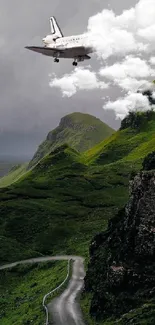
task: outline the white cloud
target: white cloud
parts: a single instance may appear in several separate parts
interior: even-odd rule
[[[135,20],[139,28],[146,28],[150,26],[154,25],[155,9],[155,4],[154,0],[140,0],[136,6],[135,7]]]
[[[138,57],[128,56],[121,62],[119,62],[112,65],[113,66],[108,66],[104,68],[100,69],[100,75],[108,78],[113,80],[113,79],[117,78],[118,79],[122,79],[130,77],[131,78],[146,78],[154,75],[155,77],[155,70],[152,69],[146,61]]]
[[[76,90],[86,90],[99,89],[104,89],[108,88],[108,84],[103,81],[101,81],[97,78],[96,73],[91,71],[88,69],[84,69],[80,67],[79,68],[75,68],[75,69],[71,74],[67,74],[65,75],[61,78],[56,78],[51,79],[50,84],[51,87],[56,87],[61,89],[63,96],[71,97],[73,95],[78,91]]]
[[[144,90],[142,89],[151,88],[152,86],[152,84],[147,80],[138,80],[134,78],[126,78],[122,80],[118,79],[115,79],[114,83],[116,84],[123,89],[123,90],[136,92],[139,89]]]
[[[154,20],[155,14],[155,0],[140,0],[136,6],[128,10],[123,11],[121,15],[117,15],[111,10],[104,10],[100,13],[91,17],[88,22],[88,30],[90,37],[90,41],[96,49],[99,56],[105,59],[112,55],[124,55],[129,53],[138,52],[143,52],[152,50],[155,46],[154,42],[155,40],[155,24]]]
[[[149,102],[146,96],[144,96],[140,93],[131,93],[133,92],[127,94],[127,96],[123,98],[120,98],[113,102],[109,101],[105,104],[103,108],[108,110],[108,109],[112,110],[111,109],[115,111],[117,118],[121,118],[121,119],[125,117],[129,111],[147,111],[150,107]]]
[[[151,63],[149,64],[155,65],[155,57],[151,57],[149,61]]]
[[[138,31],[138,35],[142,37],[148,41],[152,42],[152,44],[155,40],[155,24],[151,26],[148,26],[148,27],[144,29],[141,29]],[[155,46],[154,47],[155,49]]]
[[[130,30],[127,30],[121,26],[117,26],[117,19],[112,12],[103,11],[102,15],[96,16],[94,20],[94,17],[90,18],[88,27],[89,35],[90,40],[89,41],[91,45],[95,48],[97,54],[100,58],[105,59],[113,55],[125,55],[129,53],[140,51],[144,51],[146,49],[146,45],[141,42],[138,42],[135,38],[133,34]],[[102,18],[103,21],[101,21],[101,16]]]
[[[111,109],[115,110],[117,117],[123,118],[130,110],[147,110],[149,106],[148,98],[140,93],[136,93],[138,88],[143,89],[146,87],[152,88],[151,82],[149,80],[155,77],[155,71],[151,65],[155,65],[155,58],[153,57],[147,62],[143,57],[145,53],[149,53],[155,49],[155,0],[140,0],[134,7],[124,11],[121,15],[115,15],[114,11],[105,10],[89,19],[88,28],[89,33],[93,35],[93,44],[97,50],[97,55],[104,60],[113,55],[116,61],[112,66],[106,66],[100,69],[99,74],[102,78],[109,79],[112,85],[115,84],[122,88],[123,90],[128,91],[124,98],[118,98],[115,102],[109,101],[105,104],[104,109]],[[121,62],[118,62],[118,56],[126,56]]]
[[[150,82],[146,79],[141,79],[144,78],[149,78],[154,76],[155,78],[155,70],[153,70],[147,61],[140,58],[138,57],[128,56],[121,62],[116,63],[111,66],[106,66],[105,68],[101,68],[99,72],[100,75],[109,79],[115,84],[116,84],[124,90],[128,90],[135,91],[141,86],[146,87],[150,87]]]
[[[88,67],[84,69],[80,67],[75,69],[71,74],[67,74],[60,78],[54,77],[50,82],[50,86],[60,88],[64,97],[65,96],[70,97],[80,90],[105,89],[109,86],[118,85],[123,91],[128,92],[124,98],[118,98],[115,102],[109,101],[106,104],[104,108],[109,109],[114,109],[118,117],[124,117],[130,109],[137,109],[146,110],[149,106],[148,99],[141,94],[137,94],[136,92],[139,88],[143,89],[146,87],[152,88],[150,80],[155,78],[155,68],[152,66],[155,65],[155,57],[153,56],[147,61],[144,57],[155,50],[155,0],[140,0],[134,7],[124,11],[120,15],[116,15],[114,11],[105,9],[99,13],[89,18],[87,30],[88,36],[88,44],[94,47],[97,55],[100,60],[100,64],[104,63],[104,67],[100,68],[98,72],[92,72]],[[110,66],[105,66],[105,60],[112,56],[116,63]],[[107,84],[107,78],[110,82]]]

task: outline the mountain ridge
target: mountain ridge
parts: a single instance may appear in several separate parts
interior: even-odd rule
[[[59,125],[53,130],[49,132],[47,136],[45,141],[41,144],[36,152],[29,165],[29,169],[33,166],[42,158],[51,151],[60,146],[66,143],[78,151],[82,152],[92,147],[96,144],[103,140],[110,135],[115,132],[115,131],[106,124],[99,119],[93,116],[93,115],[76,112],[75,113],[69,114],[61,118]]]

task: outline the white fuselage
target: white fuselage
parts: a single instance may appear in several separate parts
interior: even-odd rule
[[[83,34],[64,37],[64,36],[58,23],[55,17],[53,16],[51,17],[50,18],[50,24],[51,34],[47,35],[46,37],[42,39],[44,46],[26,46],[26,48],[30,50],[44,55],[49,56],[54,58],[54,62],[59,62],[60,57],[61,58],[72,59],[74,60],[72,64],[77,67],[77,63],[85,60],[89,60],[91,58],[88,54],[95,52],[95,47],[93,46],[94,42],[92,42],[91,36],[93,36],[88,33]]]
[[[45,46],[50,48],[50,47],[58,49],[60,48],[69,49],[75,50],[73,49],[75,48],[77,52],[78,47],[79,48],[81,49],[83,46],[84,50],[84,53],[82,54],[88,54],[93,52],[95,50],[91,47],[89,35],[87,34],[80,34],[82,35],[77,35],[65,37],[62,37],[56,38],[56,36],[51,35],[47,35],[43,40]]]

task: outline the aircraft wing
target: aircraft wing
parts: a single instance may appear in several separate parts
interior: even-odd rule
[[[72,47],[68,46],[70,47],[66,47],[65,51],[66,55],[70,55],[72,52],[73,57],[82,56],[88,55],[87,54],[92,52],[92,49],[91,48],[87,48],[83,46],[70,46]]]
[[[46,47],[32,46],[26,46],[25,48],[38,53],[49,56],[52,56],[57,53],[63,53],[63,49],[59,48],[60,49]]]
[[[49,47],[33,46],[26,46],[25,48],[35,52],[40,53],[47,56],[52,57],[56,57],[58,53],[58,57],[63,58],[75,58],[81,56],[86,58],[84,59],[90,59],[90,57],[88,55],[91,51],[82,46],[67,46],[67,44],[63,45],[58,46],[60,47],[57,46],[57,48],[53,47]]]

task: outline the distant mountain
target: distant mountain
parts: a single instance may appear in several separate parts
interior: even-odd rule
[[[7,170],[5,165],[5,170],[4,167],[0,162],[0,188],[3,187],[5,187],[11,184],[22,176],[27,170],[28,163],[26,163],[15,165],[11,164],[8,166],[8,170]]]
[[[0,184],[1,182],[1,178],[6,175],[10,172],[11,172],[13,167],[16,166],[22,165],[23,161],[24,160],[13,157],[9,157],[3,156],[5,157],[0,157]]]
[[[6,161],[2,162],[4,161],[1,162],[0,160],[0,178],[7,174],[12,167],[13,167],[13,163],[5,162]]]
[[[37,163],[40,159],[51,151],[60,146],[64,144],[67,144],[78,151],[83,152],[91,148],[98,143],[111,135],[115,131],[106,124],[99,119],[91,115],[82,113],[72,113],[62,118],[58,127],[50,132],[49,133],[46,139],[39,147],[29,165],[30,168]]]

